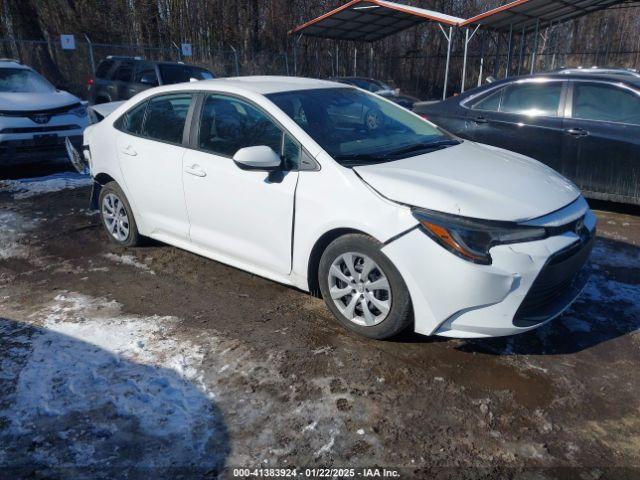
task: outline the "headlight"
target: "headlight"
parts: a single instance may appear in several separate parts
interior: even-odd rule
[[[545,228],[524,226],[509,222],[479,220],[420,209],[412,209],[413,214],[418,220],[426,233],[434,240],[452,253],[464,259],[475,263],[489,265],[492,261],[489,251],[494,245],[525,242],[543,239],[547,237],[547,232]]]
[[[79,117],[83,117],[87,115],[87,110],[85,106],[81,105],[80,105],[68,111],[69,114],[71,114],[75,115]]]

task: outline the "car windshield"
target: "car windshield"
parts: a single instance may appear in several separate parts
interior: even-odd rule
[[[192,79],[197,80],[205,80],[214,78],[213,74],[207,70],[203,68],[193,66],[176,64],[163,64],[159,66],[160,74],[162,78],[163,84],[172,84],[190,82]]]
[[[353,166],[397,160],[458,144],[458,142],[431,124],[406,110],[375,95],[350,88],[331,88],[286,92],[267,95],[269,99],[288,115],[337,161],[345,166]]]
[[[55,91],[55,87],[41,76],[32,70],[15,68],[0,68],[0,92],[25,93],[47,93]]]

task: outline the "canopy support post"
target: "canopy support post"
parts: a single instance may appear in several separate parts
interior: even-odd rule
[[[370,77],[374,77],[373,71],[374,55],[374,49],[373,44],[370,44],[370,56],[369,71],[369,75]]]
[[[357,46],[355,47],[354,48],[354,58],[353,69],[354,67],[353,76],[356,77],[357,75],[357,56],[358,50]]]
[[[513,31],[513,24],[510,24],[510,27],[508,41],[508,53],[507,64],[504,78],[506,78],[510,75],[512,60],[512,53]]]
[[[465,29],[464,53],[463,58],[463,67],[462,78],[461,93],[464,93],[465,89],[466,77],[467,64],[468,52],[468,46],[471,40],[478,30],[479,26],[478,24],[470,36],[469,29]]]
[[[524,47],[526,42],[526,38],[525,27],[523,24],[520,41],[520,48],[518,66],[517,74],[520,75],[524,60]]]
[[[502,41],[502,37],[501,33],[496,31],[497,40],[496,41],[496,50],[494,62],[494,73],[493,75],[494,79],[497,79],[499,74],[500,60],[500,49]]]
[[[533,74],[535,70],[535,66],[538,44],[539,29],[540,23],[540,19],[538,18],[536,22],[536,26],[535,33],[533,49],[531,57],[531,63],[530,74]]]
[[[444,83],[443,92],[443,100],[445,100],[447,95],[448,80],[450,64],[451,52],[452,41],[453,35],[453,28],[451,25],[448,30],[449,30],[448,36],[441,24],[438,25],[444,36],[447,41],[447,53],[446,62]]]
[[[294,76],[298,76],[298,70],[297,53],[297,49],[298,43],[302,37],[302,34],[299,34],[297,38],[294,41],[293,47],[294,67]]]
[[[480,65],[479,70],[478,83],[477,85],[478,87],[482,85],[482,79],[484,67],[484,54],[485,40],[486,32],[482,31],[481,34],[480,56]]]

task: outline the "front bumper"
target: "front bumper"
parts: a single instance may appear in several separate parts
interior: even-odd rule
[[[14,140],[0,141],[0,167],[5,166],[10,166],[42,161],[43,160],[60,160],[66,158],[65,141],[66,137],[53,136],[42,139],[20,140]],[[77,135],[69,137],[74,146],[78,147],[82,147],[82,135]]]
[[[88,124],[88,117],[78,117],[74,115],[56,115],[48,123],[41,125],[35,123],[30,118],[14,117],[0,117],[0,166],[10,166],[47,160],[61,159],[65,157],[65,140],[68,136],[74,145],[82,146],[82,133]]]
[[[480,265],[458,258],[438,245],[418,228],[384,247],[383,251],[394,263],[401,273],[410,293],[414,310],[416,333],[461,338],[477,338],[503,336],[526,332],[551,320],[567,309],[580,293],[586,281],[582,268],[590,253],[595,233],[596,219],[592,212],[586,208],[584,224],[590,234],[586,239],[571,231],[539,241],[493,247],[491,251],[493,261],[492,265]],[[553,221],[557,221],[557,212]]]

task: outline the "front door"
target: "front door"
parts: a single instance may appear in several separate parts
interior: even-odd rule
[[[188,236],[188,220],[182,182],[182,162],[187,148],[182,145],[187,115],[192,98],[192,94],[173,94],[154,97],[130,111],[127,115],[118,137],[116,146],[125,183],[129,194],[148,231],[144,233],[161,238],[186,240]]]
[[[287,276],[291,269],[292,239],[295,191],[298,178],[297,163],[301,148],[272,121],[268,115],[248,101],[223,95],[209,94],[204,100],[200,117],[197,150],[188,150],[183,159],[183,172],[185,195],[190,221],[190,238],[193,243],[211,252],[214,257],[241,268],[250,267]],[[266,172],[241,170],[231,158],[240,148],[267,145],[282,155],[285,163],[285,172],[281,175],[271,175]]]
[[[573,83],[571,114],[564,121],[565,134],[564,139],[567,155],[571,162],[573,171],[570,177],[585,193],[602,198],[626,202],[634,198],[638,201],[640,196],[640,93],[630,88],[610,84],[603,82],[577,81]]]

